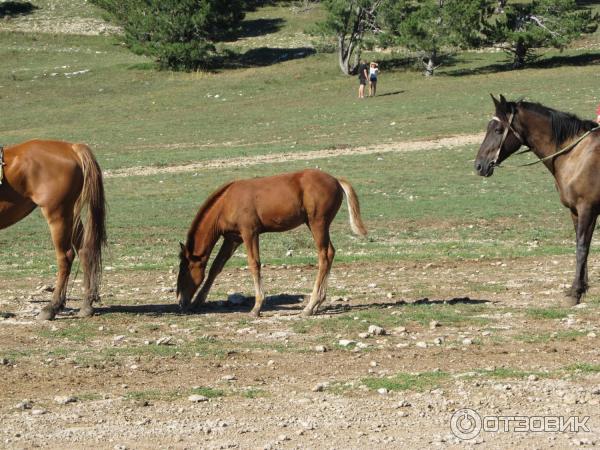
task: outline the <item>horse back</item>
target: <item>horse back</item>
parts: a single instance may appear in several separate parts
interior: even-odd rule
[[[302,171],[260,178],[235,181],[227,190],[222,200],[223,208],[221,216],[227,223],[225,229],[236,225],[245,226],[252,225],[262,231],[283,231],[291,229],[307,222],[311,218],[332,209],[338,210],[342,197],[342,191],[336,179],[327,173],[317,170],[310,169]]]
[[[79,158],[73,150],[73,144],[62,141],[40,140],[32,140],[5,148],[5,168],[4,173],[6,182],[18,195],[30,200],[39,206],[50,206],[54,204],[61,203],[68,199],[72,200],[76,199],[83,185],[83,173],[81,169]]]

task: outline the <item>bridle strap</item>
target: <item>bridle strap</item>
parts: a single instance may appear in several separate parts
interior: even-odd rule
[[[513,120],[515,115],[514,111],[511,111],[508,120],[508,124],[504,130],[502,138],[497,150],[494,158],[492,162],[492,166],[496,166],[503,146],[506,139],[510,130],[513,134],[519,141],[521,145],[526,145],[525,142],[518,132],[516,131],[512,125]],[[504,123],[496,115],[491,119],[500,123]]]

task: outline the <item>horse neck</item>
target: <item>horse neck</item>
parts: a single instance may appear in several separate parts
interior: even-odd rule
[[[203,259],[208,259],[214,247],[220,236],[220,231],[217,224],[218,214],[218,205],[214,205],[196,217],[188,235],[188,246],[193,255]]]
[[[555,153],[558,149],[552,138],[552,127],[550,119],[535,112],[529,111],[525,109],[520,109],[518,115],[519,119],[515,126],[517,130],[525,140],[525,144],[529,146],[534,154],[540,159],[547,157]],[[554,174],[556,169],[555,162],[551,159],[543,162],[550,172]]]

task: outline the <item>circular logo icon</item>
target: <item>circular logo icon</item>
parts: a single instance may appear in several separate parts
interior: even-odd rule
[[[482,428],[482,420],[479,414],[471,409],[465,408],[456,411],[452,416],[450,425],[452,433],[458,438],[462,440],[471,440],[478,436]]]

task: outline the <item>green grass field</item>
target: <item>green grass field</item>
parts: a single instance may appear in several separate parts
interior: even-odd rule
[[[382,72],[378,97],[362,101],[356,100],[356,78],[341,76],[333,54],[316,54],[278,62],[261,60],[259,65],[206,73],[155,72],[152,60],[131,54],[114,36],[81,36],[0,31],[0,56],[11,63],[0,66],[1,141],[8,144],[39,137],[89,142],[104,169],[181,164],[221,158],[392,143],[401,149],[403,141],[483,131],[493,109],[488,93],[502,93],[511,98],[523,97],[592,118],[598,99],[597,34],[580,41],[590,48],[581,51],[577,45],[561,53],[549,49],[536,67],[516,72],[500,69],[507,57],[497,52],[470,52],[457,54],[433,79],[426,79],[410,65]],[[345,205],[332,226],[338,261],[476,259],[564,254],[574,252],[570,220],[558,201],[551,178],[543,168],[504,169],[488,180],[475,176],[472,166],[476,146],[419,152],[353,156],[166,175],[106,179],[110,247],[105,264],[115,270],[166,270],[175,266],[177,249],[197,209],[207,194],[228,179],[266,175],[317,166],[336,175],[348,177],[357,189],[370,235],[366,241],[350,235]],[[54,259],[48,232],[38,211],[0,234],[0,271],[5,276],[30,276],[54,273]],[[323,13],[317,8],[300,15],[285,5],[256,10],[248,15],[249,27],[268,21],[274,22],[273,32],[227,44],[243,52],[252,45],[272,49],[290,47],[292,57],[312,39],[301,32]],[[296,264],[314,261],[313,241],[305,228],[287,234],[265,236],[261,242],[263,262]],[[73,1],[69,11],[82,17],[98,17],[101,12]],[[46,14],[49,4],[42,2],[36,14]],[[231,262],[242,266],[246,262],[240,255]],[[392,60],[393,53],[371,57]],[[288,249],[294,250],[294,257],[284,257]]]

